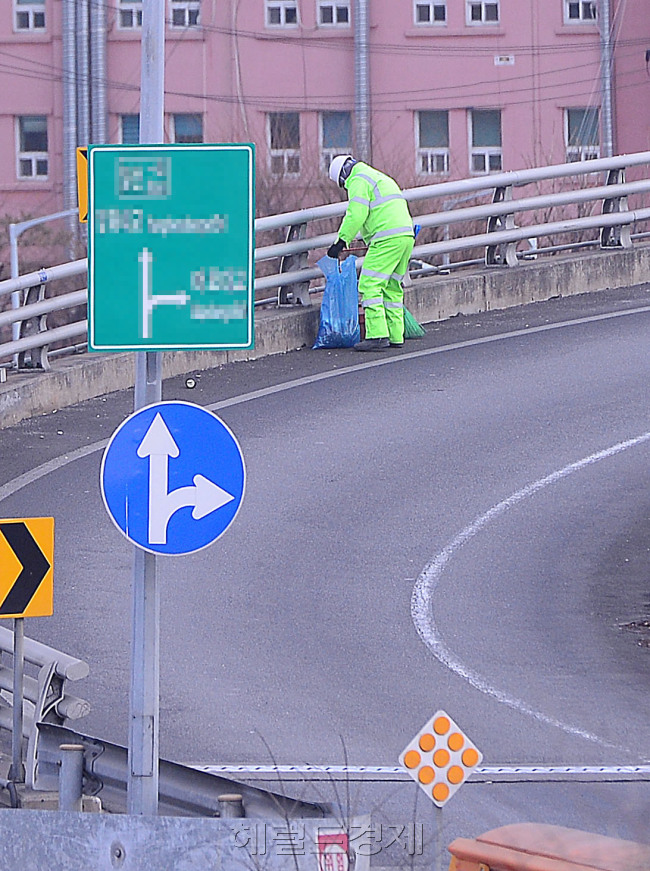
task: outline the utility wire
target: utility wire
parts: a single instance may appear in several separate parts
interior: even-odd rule
[[[464,105],[470,105],[473,100],[493,94],[494,83],[481,81],[446,87],[443,96],[437,88],[424,89],[420,87],[409,90],[385,91],[373,91],[373,102],[375,106],[403,105],[404,101],[428,99],[435,96],[436,103],[449,102],[448,96],[458,92],[462,95]],[[26,78],[64,81],[62,66],[33,61],[0,49],[0,56],[19,63],[0,64],[0,68]],[[587,83],[594,84],[593,71],[589,72],[589,65],[580,63],[543,72],[537,76],[546,80],[560,75],[561,79],[558,83],[548,81],[540,86],[542,91],[565,89],[568,82],[566,73],[583,72],[585,77],[570,79],[571,86],[580,86]],[[499,79],[500,94],[505,105],[514,105],[507,99],[512,96],[522,96],[533,91],[532,74],[524,76],[509,76]],[[308,108],[310,103],[321,106],[322,99],[285,96],[281,98],[249,95],[243,98],[247,105],[262,107],[296,105]],[[166,95],[223,102],[239,102],[238,98],[228,95],[202,94],[165,88]],[[139,84],[108,79],[99,82],[112,89],[139,92]],[[328,102],[332,104],[348,104],[352,94],[328,95]],[[629,76],[646,71],[640,67],[638,71],[630,70],[624,75]],[[27,61],[34,69],[22,66]],[[583,96],[584,92],[574,93],[574,97]]]

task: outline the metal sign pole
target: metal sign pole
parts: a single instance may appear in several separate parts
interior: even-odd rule
[[[129,752],[128,813],[141,815],[156,815],[158,806],[159,730],[159,593],[157,587],[155,555],[135,547],[133,582],[133,608]],[[164,137],[164,64],[165,0],[143,0],[141,70],[140,143],[161,144]],[[140,352],[136,356],[135,410],[161,400],[162,386],[160,355],[155,352]]]
[[[22,759],[23,717],[23,709],[24,651],[24,618],[15,618],[14,624],[13,671],[13,705],[12,738],[12,762],[9,773],[9,780],[15,783],[25,783],[25,770]]]

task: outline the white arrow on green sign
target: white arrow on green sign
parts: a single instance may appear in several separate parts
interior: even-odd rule
[[[89,147],[88,161],[89,183],[88,241],[89,245],[89,351],[147,350],[248,349],[254,346],[254,145],[176,144],[155,146],[98,145]]]

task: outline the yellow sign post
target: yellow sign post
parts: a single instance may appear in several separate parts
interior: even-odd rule
[[[13,679],[12,760],[8,778],[15,783],[24,783],[25,771],[22,759],[24,681],[24,617],[40,617],[53,615],[53,606],[54,517],[39,518],[16,518],[0,520],[0,618],[14,618]]]
[[[83,223],[88,222],[88,151],[87,147],[77,147],[76,152],[77,176],[78,204],[79,208],[79,221]]]
[[[0,618],[44,617],[53,614],[54,517],[37,518],[7,519],[0,520]]]

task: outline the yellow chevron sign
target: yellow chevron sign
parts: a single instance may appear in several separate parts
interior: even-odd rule
[[[53,614],[54,517],[0,520],[0,618],[44,617]]]
[[[87,147],[77,147],[76,152],[77,178],[79,221],[83,223],[88,221],[88,151]]]

